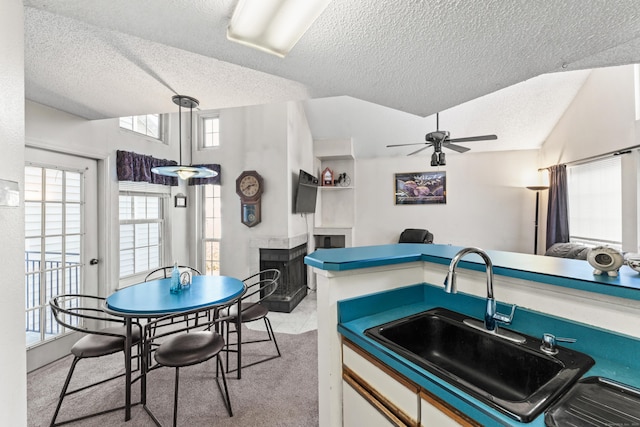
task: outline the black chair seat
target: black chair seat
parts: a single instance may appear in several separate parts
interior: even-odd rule
[[[248,322],[256,320],[261,319],[268,315],[269,311],[267,308],[260,304],[254,303],[241,303],[242,319],[243,322]],[[230,321],[234,322],[237,316],[238,312],[237,304],[230,309],[229,317],[230,316]]]
[[[124,346],[126,331],[126,327],[109,327],[97,331],[98,333],[102,332],[123,335],[118,337],[103,335],[92,334],[84,336],[73,345],[70,352],[79,358],[86,358],[99,357],[115,353],[124,350]],[[139,328],[132,328],[132,344],[135,345],[139,343],[141,336]]]
[[[224,320],[219,314],[223,310],[228,310],[228,305],[215,307],[212,311],[208,309],[195,309],[189,312],[171,314],[148,322],[145,326],[145,348],[143,352],[143,366],[150,366],[142,378],[142,389],[147,390],[147,378],[152,370],[165,366],[175,369],[173,412],[173,427],[177,426],[179,394],[179,368],[203,363],[211,359],[216,360],[215,373],[215,380],[221,395],[229,416],[233,416],[229,394],[220,353],[225,347],[224,337],[216,331]],[[158,426],[162,425],[145,402],[144,408]],[[151,366],[148,359],[153,352],[157,365]],[[206,375],[199,379],[206,381],[210,378]],[[219,373],[222,377],[222,385],[219,380]],[[228,304],[236,304],[236,299]]]
[[[170,338],[159,346],[155,353],[155,360],[162,365],[172,367],[179,367],[192,365],[201,363],[212,358],[220,352],[224,346],[224,340],[218,333],[210,331],[199,331],[195,332],[185,333]]]

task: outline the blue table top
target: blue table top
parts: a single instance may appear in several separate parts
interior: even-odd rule
[[[191,286],[177,294],[170,293],[170,278],[154,280],[133,285],[115,292],[106,299],[107,309],[124,315],[141,316],[155,316],[164,314],[173,313],[222,304],[230,301],[242,295],[245,289],[244,284],[241,280],[226,276],[193,276]]]

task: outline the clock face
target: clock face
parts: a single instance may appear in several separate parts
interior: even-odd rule
[[[239,184],[239,189],[243,196],[250,198],[256,195],[260,190],[260,183],[256,176],[248,175],[243,177]]]

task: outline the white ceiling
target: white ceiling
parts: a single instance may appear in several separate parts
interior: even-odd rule
[[[441,127],[450,130],[453,138],[488,133],[499,134],[499,149],[538,147],[586,78],[586,73],[565,73],[569,71],[640,62],[640,2],[635,0],[527,1],[490,0],[465,2],[440,0],[334,0],[286,58],[282,59],[226,40],[226,28],[236,0],[25,0],[25,78],[26,98],[91,120],[149,113],[176,112],[170,96],[180,93],[198,98],[202,110],[339,96],[347,96],[414,115],[420,135],[405,137],[422,141],[425,133],[436,128],[434,118],[422,119],[442,110]],[[562,73],[534,78],[544,73]],[[487,94],[493,95],[465,104]]]

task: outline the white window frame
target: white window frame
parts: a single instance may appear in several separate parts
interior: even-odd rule
[[[221,186],[211,184],[201,185],[201,199],[202,203],[201,216],[201,236],[202,270],[203,274],[212,275],[219,275],[222,268],[221,255],[221,244],[223,231],[222,226],[222,217]],[[207,260],[207,246],[210,242],[218,244],[218,259]],[[207,220],[215,221],[216,217],[220,224],[220,228],[219,233],[215,234],[215,226],[213,226],[214,232],[212,236],[207,236]],[[218,270],[209,269],[209,261],[217,262]],[[211,188],[214,192],[214,197],[207,197],[207,189]],[[213,207],[213,212],[208,212],[208,206]],[[212,203],[208,203],[208,199],[212,199]]]
[[[31,191],[25,190],[25,204],[32,203],[40,203],[41,215],[38,235],[25,232],[25,240],[41,238],[39,258],[30,260],[39,264],[39,269],[25,271],[25,287],[32,276],[38,283],[38,289],[31,293],[28,288],[24,290],[27,296],[26,306],[29,300],[29,295],[39,300],[33,307],[26,308],[26,331],[29,336],[29,321],[30,313],[37,312],[40,339],[36,340],[27,339],[27,349],[31,348],[60,337],[70,332],[55,322],[47,306],[48,302],[46,288],[48,284],[53,284],[53,277],[56,277],[55,283],[59,289],[51,295],[61,293],[84,293],[84,257],[85,215],[84,208],[85,180],[84,171],[67,168],[50,167],[28,162],[24,168],[34,168],[42,170],[40,191],[41,198],[30,198]],[[69,200],[65,197],[51,199],[47,198],[46,171],[53,171],[62,174],[62,195],[67,195],[66,181],[65,176],[69,173],[79,174],[79,200]],[[59,211],[61,226],[59,234],[48,234],[47,229],[47,205],[60,205]],[[60,260],[57,266],[52,265],[57,261],[47,260],[45,243],[47,238],[60,237],[62,250],[60,254]],[[66,245],[68,236],[78,236],[78,262],[68,262]],[[67,218],[69,206],[77,206],[79,216],[79,228],[74,232],[70,232],[67,228]],[[75,280],[70,280],[73,274],[75,270]],[[25,264],[27,264],[26,251],[25,249]],[[28,215],[26,207],[24,216]],[[30,224],[25,218],[25,224]]]
[[[152,222],[161,224],[160,235],[160,266],[168,265],[168,258],[170,254],[170,210],[171,190],[169,186],[151,184],[140,182],[119,181],[118,206],[118,214],[119,208],[120,195],[143,196],[156,196],[160,198],[161,202],[161,219],[150,221],[140,220],[143,222]],[[119,228],[121,223],[141,223],[140,221],[134,220],[127,220],[121,221],[118,215],[118,249],[117,253],[118,257],[118,270],[117,274],[120,288],[141,282],[151,270],[157,267],[155,267],[126,276],[121,276],[120,271],[120,233]]]
[[[221,142],[220,138],[221,132],[221,124],[220,115],[217,113],[208,113],[204,114],[199,114],[198,119],[199,141],[200,139],[199,148],[202,149],[208,150],[211,149],[215,149],[221,146]],[[205,122],[208,120],[218,120],[217,144],[209,145],[205,145],[206,137],[206,129]],[[213,138],[214,143],[217,138]]]
[[[567,181],[570,241],[576,243],[581,243],[591,247],[605,245],[621,250],[622,248],[624,232],[622,222],[622,214],[623,210],[622,201],[622,164],[620,156],[613,156],[567,167]],[[619,236],[615,237],[615,227],[619,227]],[[588,179],[585,174],[591,174],[592,179]],[[605,224],[615,224],[605,228]],[[587,222],[594,226],[586,226]]]
[[[136,135],[145,137],[150,139],[154,141],[165,142],[166,126],[166,122],[164,114],[146,114],[148,115],[131,116],[119,117],[119,128],[123,131],[132,133]],[[135,124],[138,119],[144,117],[145,124],[149,121],[149,116],[158,116],[158,136],[154,136],[153,134],[148,132],[148,125],[145,125],[145,132],[141,132],[140,130],[135,130]],[[130,119],[131,121],[131,125],[130,127],[123,124],[123,120]]]

